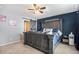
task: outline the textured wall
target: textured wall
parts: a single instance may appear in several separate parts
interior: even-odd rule
[[[46,20],[47,20],[60,19],[62,22],[63,35],[67,35],[71,32],[73,32],[75,35],[76,27],[77,14],[76,12],[72,12],[72,13],[63,14],[61,15],[53,16],[41,19],[38,20],[38,26],[39,24],[38,29],[38,31],[42,30],[42,28],[41,24]]]

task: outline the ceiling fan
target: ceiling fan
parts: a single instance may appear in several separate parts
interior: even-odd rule
[[[44,9],[46,9],[46,7],[41,7],[36,4],[33,4],[33,8],[31,9],[27,9],[29,10],[33,10],[34,12],[34,14],[39,13],[41,13],[42,14]]]

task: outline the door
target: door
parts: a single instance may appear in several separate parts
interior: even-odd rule
[[[24,21],[24,32],[26,32],[30,31],[30,21]]]

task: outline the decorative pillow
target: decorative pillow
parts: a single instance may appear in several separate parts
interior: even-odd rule
[[[43,33],[46,33],[50,31],[50,29],[44,28],[43,31]]]
[[[52,35],[53,33],[52,34],[53,29],[49,28],[51,29],[46,29],[46,34],[48,34]]]
[[[44,28],[43,31],[43,33],[46,33],[46,28]]]
[[[54,28],[53,31],[54,32],[58,32],[58,28]]]
[[[62,33],[60,30],[59,31],[58,29],[58,33],[61,37]]]

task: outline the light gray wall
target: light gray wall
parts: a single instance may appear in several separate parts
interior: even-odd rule
[[[23,24],[22,15],[18,12],[17,7],[16,5],[5,5],[7,6],[3,6],[0,10],[1,11],[0,15],[2,15],[6,16],[6,22],[0,22],[0,45],[2,45],[12,42],[19,41],[20,39],[20,33],[24,32],[23,31]],[[10,20],[16,20],[16,24],[17,22],[16,26],[11,26],[9,23]]]

